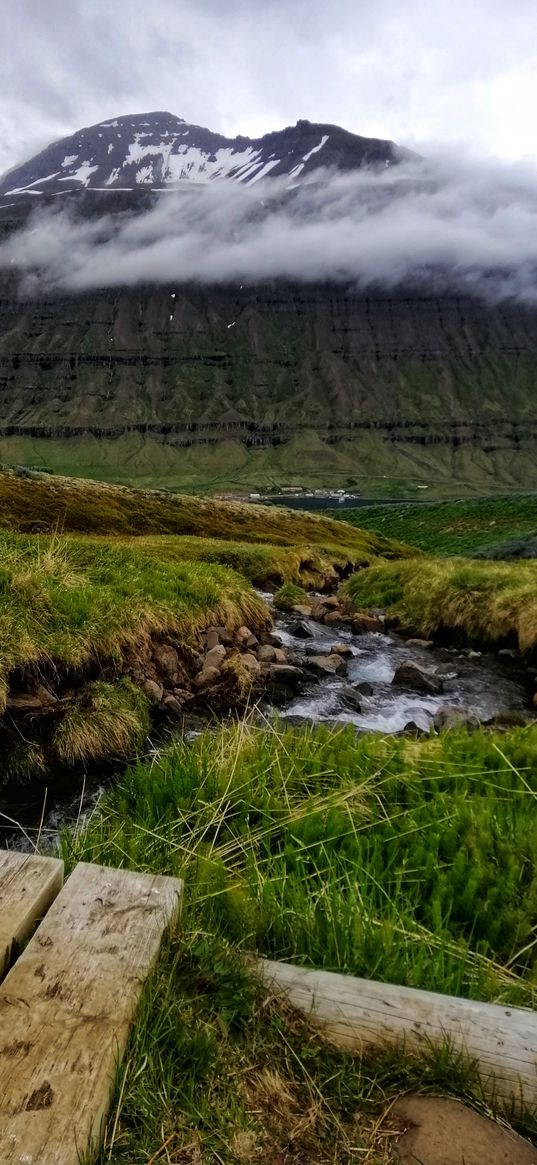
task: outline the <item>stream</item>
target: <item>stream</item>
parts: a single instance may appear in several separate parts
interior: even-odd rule
[[[299,619],[311,632],[312,639],[296,638],[290,629],[297,619],[276,619],[276,628],[283,645],[299,660],[313,654],[328,654],[333,646],[343,643],[350,647],[353,656],[347,660],[347,675],[328,678],[298,696],[279,711],[283,718],[316,722],[335,722],[353,724],[360,730],[390,734],[400,732],[411,723],[423,731],[429,730],[438,711],[448,705],[473,713],[481,721],[487,721],[496,714],[508,710],[528,710],[528,700],[521,676],[515,676],[515,661],[452,648],[407,646],[405,640],[395,635],[373,633],[357,636],[348,631],[329,629],[310,619]],[[391,684],[397,667],[408,659],[443,676],[443,693],[432,695],[403,690]],[[347,688],[364,683],[371,685],[372,693],[364,697],[361,711],[347,707],[346,694]]]
[[[435,714],[448,705],[471,713],[484,722],[496,714],[512,710],[532,713],[519,659],[449,647],[419,647],[394,634],[365,633],[357,636],[347,629],[329,627],[308,618],[284,615],[274,611],[274,630],[294,665],[307,666],[308,655],[328,655],[333,647],[344,645],[350,652],[343,675],[325,676],[318,682],[305,683],[298,693],[277,709],[278,715],[291,724],[312,723],[351,724],[358,730],[390,734],[400,732],[410,726],[426,732],[432,727]],[[72,773],[62,781],[6,787],[0,796],[0,845],[33,852],[37,837],[43,850],[55,846],[61,825],[88,813],[117,774],[110,766],[87,772]],[[443,692],[434,695],[404,690],[392,683],[395,671],[406,660],[442,675]],[[187,715],[183,735],[190,740],[211,723],[210,716]],[[170,744],[171,736],[149,742],[148,755],[156,756],[162,744]],[[260,704],[265,717],[275,711],[269,701],[261,699]],[[368,685],[366,695],[356,690],[357,685]],[[263,597],[272,606],[272,596],[263,592]],[[300,634],[294,634],[299,622]]]

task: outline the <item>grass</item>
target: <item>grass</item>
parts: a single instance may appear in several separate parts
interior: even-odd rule
[[[375,565],[351,577],[344,587],[358,608],[381,607],[397,618],[403,628],[429,637],[447,630],[466,640],[492,645],[508,642],[526,652],[537,647],[537,562],[504,563],[461,559],[421,559]]]
[[[239,542],[216,537],[183,536],[179,537],[153,536],[124,540],[122,544],[154,554],[163,560],[172,562],[197,561],[227,565],[248,579],[256,586],[279,586],[286,582],[315,586],[324,585],[325,581],[338,582],[338,570],[347,571],[351,562],[362,563],[377,560],[377,550],[370,545],[366,551],[364,543],[359,554],[356,546],[303,544],[286,545],[254,542],[253,534],[251,540]],[[387,544],[386,555],[394,553],[394,547]],[[405,553],[405,548],[401,547],[401,554]]]
[[[405,551],[388,540],[357,530],[330,518],[277,507],[221,501],[154,490],[133,489],[90,481],[39,474],[20,476],[14,471],[3,468],[0,472],[0,511],[4,528],[28,533],[72,533],[132,536],[167,534],[250,544],[286,547],[308,545],[334,550],[347,559],[366,560],[381,554],[392,556]]]
[[[258,729],[242,723],[199,738],[191,748],[177,743],[149,765],[137,764],[78,830],[63,833],[62,846],[68,868],[79,859],[185,877],[186,897],[181,936],[170,942],[150,983],[130,1041],[99,1164],[144,1165],[167,1145],[172,1162],[310,1161],[351,1163],[358,1153],[372,1165],[390,1160],[377,1126],[389,1100],[407,1088],[453,1093],[484,1107],[476,1068],[445,1046],[415,1055],[379,1053],[361,1060],[329,1051],[304,1023],[270,1001],[242,967],[240,952],[255,950],[268,956],[474,998],[535,1007],[537,975],[537,819],[536,796],[537,728],[512,730],[504,735],[459,730],[421,741],[353,735],[352,731]],[[529,1134],[537,1131],[530,1113],[519,1124]]]
[[[80,672],[89,666],[110,661],[120,667],[125,648],[141,648],[153,633],[173,633],[180,641],[195,642],[196,632],[213,623],[225,624],[234,629],[245,623],[257,628],[266,624],[268,610],[246,580],[226,567],[202,562],[175,563],[157,559],[156,555],[112,543],[104,544],[81,538],[38,538],[4,532],[0,538],[0,704],[5,702],[10,674],[16,669],[54,668],[59,674],[71,668]]]
[[[353,1165],[358,1158],[370,1165],[390,1165],[389,1139],[378,1126],[391,1101],[406,1090],[472,1096],[475,1107],[487,1112],[474,1066],[448,1050],[403,1057],[390,1051],[359,1059],[330,1050],[307,1024],[281,1004],[275,1005],[251,978],[227,944],[201,933],[167,944],[157,969],[146,989],[118,1079],[113,1106],[106,1127],[104,1144],[95,1165],[147,1165],[162,1161],[177,1165],[250,1165],[254,1162],[330,1165]]]
[[[115,684],[99,681],[87,685],[71,705],[53,734],[51,744],[53,751],[61,763],[71,765],[78,763],[114,758],[122,760],[132,757],[139,751],[149,732],[149,702],[140,689],[125,677]]]
[[[533,770],[537,759],[537,728],[515,730],[503,737],[482,732],[454,732],[420,742],[328,731],[256,730],[242,724],[200,737],[191,748],[179,743],[147,767],[141,764],[130,771],[126,781],[111,792],[103,809],[78,837],[66,837],[66,859],[99,861],[184,876],[189,890],[188,923],[241,947],[256,949],[269,956],[472,997],[532,1002],[537,969],[537,949],[532,940],[537,917],[536,813]]]
[[[378,505],[338,511],[338,517],[352,525],[378,535],[401,540],[430,553],[440,555],[471,555],[476,551],[494,546],[504,540],[537,531],[537,496],[503,497],[413,505]]]
[[[292,582],[287,582],[277,591],[274,597],[274,604],[277,609],[283,611],[291,611],[297,605],[305,604],[308,600],[308,596],[303,587],[298,586]]]

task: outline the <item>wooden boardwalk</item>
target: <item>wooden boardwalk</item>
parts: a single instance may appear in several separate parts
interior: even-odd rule
[[[271,960],[259,960],[254,965],[263,981],[276,996],[281,995],[318,1028],[329,1043],[357,1055],[368,1049],[388,1046],[421,1051],[448,1041],[455,1052],[462,1052],[476,1063],[485,1092],[508,1108],[537,1110],[537,1014],[530,1010],[467,1000],[442,994],[361,979],[348,975],[307,969]]]
[[[62,863],[7,854],[0,861],[1,950],[8,952],[27,937],[43,912],[44,917],[22,954],[16,959],[0,987],[0,1165],[76,1165],[89,1150],[97,1148],[114,1085],[117,1065],[121,1058],[143,984],[156,959],[164,933],[178,918],[182,886],[178,880],[79,863],[61,890]]]
[[[63,881],[63,862],[57,859],[36,857],[0,851],[0,981],[23,942],[27,940],[61,889]]]

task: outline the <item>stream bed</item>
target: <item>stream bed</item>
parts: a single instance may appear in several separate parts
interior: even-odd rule
[[[446,707],[464,710],[483,723],[500,713],[518,711],[530,716],[533,712],[520,660],[491,653],[484,654],[452,647],[422,647],[394,634],[368,633],[357,635],[342,627],[328,627],[311,619],[274,613],[274,630],[294,665],[307,667],[308,657],[329,655],[333,647],[344,647],[350,653],[345,661],[344,674],[323,676],[320,680],[304,683],[296,694],[274,708],[266,698],[260,700],[264,718],[275,712],[290,724],[310,723],[351,724],[360,732],[397,733],[409,729],[429,731],[439,710]],[[0,844],[32,852],[37,838],[44,849],[54,846],[63,823],[76,821],[79,814],[86,815],[118,773],[111,766],[73,774],[61,781],[15,786],[0,791]],[[442,693],[432,694],[402,689],[392,682],[398,666],[408,660],[442,677]],[[208,716],[187,715],[181,733],[189,740],[215,721]],[[155,737],[153,755],[173,738],[169,733],[164,740]],[[271,604],[272,595],[262,595]]]
[[[327,654],[337,644],[348,645],[353,655],[347,660],[347,675],[328,678],[298,696],[280,710],[281,717],[316,722],[336,722],[352,724],[361,730],[390,734],[402,731],[411,724],[424,731],[431,729],[436,712],[447,706],[463,709],[483,722],[504,711],[528,711],[528,699],[521,674],[517,674],[515,662],[498,656],[448,648],[408,646],[405,640],[395,635],[368,633],[358,636],[344,630],[329,629],[309,619],[299,621],[311,631],[311,639],[297,638],[291,629],[296,620],[276,620],[276,628],[284,647],[290,649],[297,660],[312,654]],[[403,690],[392,683],[397,667],[405,661],[411,661],[442,676],[443,691],[435,695]],[[357,684],[369,684],[373,690],[363,698],[362,710],[347,707],[346,692]]]

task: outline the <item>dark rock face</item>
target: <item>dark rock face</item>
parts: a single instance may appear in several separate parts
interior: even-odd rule
[[[109,458],[121,469],[121,438],[130,441],[129,454],[152,443],[179,461],[183,452],[232,442],[246,450],[276,449],[316,433],[316,468],[330,467],[336,456],[359,461],[373,474],[412,471],[419,475],[423,454],[444,473],[467,479],[469,463],[488,464],[498,483],[520,481],[526,488],[537,485],[537,412],[534,385],[537,381],[537,310],[517,305],[488,306],[473,300],[399,294],[370,296],[332,285],[267,284],[242,288],[185,286],[100,291],[83,294],[21,297],[8,279],[0,280],[0,438],[64,441],[67,458],[76,443],[108,442]],[[39,459],[47,463],[46,444]]]

